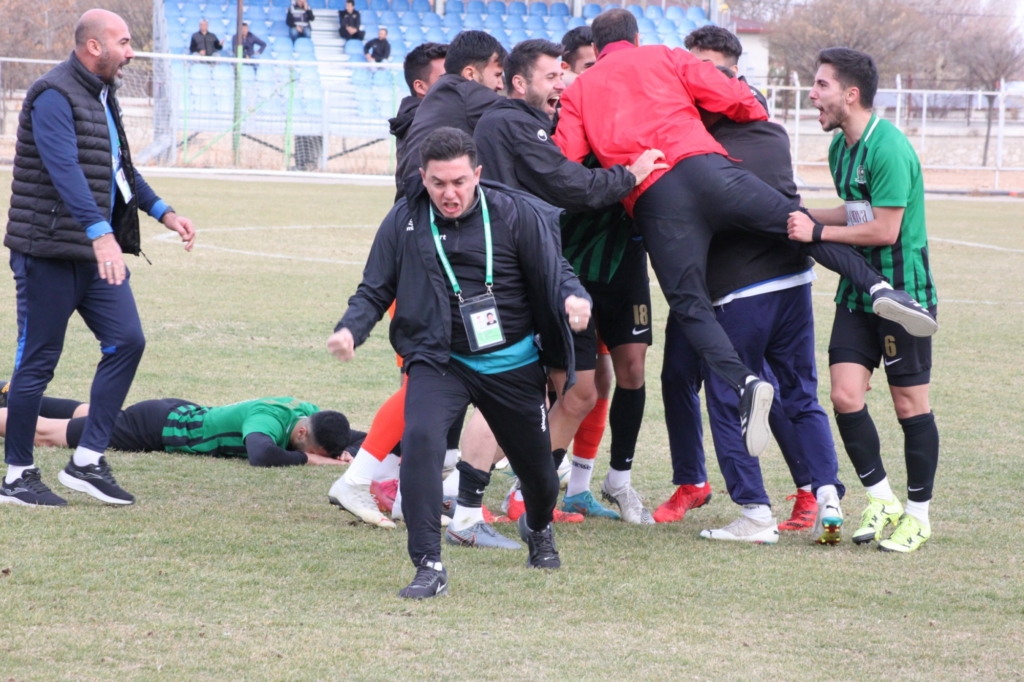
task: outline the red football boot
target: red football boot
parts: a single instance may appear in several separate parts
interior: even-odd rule
[[[370,493],[376,499],[380,512],[389,514],[392,512],[399,485],[398,479],[394,479],[383,481],[372,481],[370,487]]]
[[[798,489],[797,494],[788,496],[786,500],[795,500],[791,517],[778,525],[779,531],[800,531],[810,529],[814,525],[818,511],[818,506],[814,494],[810,491]]]
[[[704,506],[710,502],[712,494],[709,482],[705,482],[703,486],[699,487],[692,485],[681,485],[666,502],[659,506],[652,515],[657,523],[669,523],[679,521],[683,519],[687,511]]]

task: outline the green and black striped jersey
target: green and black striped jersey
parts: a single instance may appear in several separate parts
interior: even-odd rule
[[[162,434],[165,450],[169,452],[181,452],[222,457],[246,457],[245,438],[252,433],[261,433],[270,437],[278,447],[287,449],[292,431],[301,418],[310,416],[318,411],[318,406],[289,397],[280,397],[251,400],[218,407],[206,407],[195,405],[185,405],[177,408],[168,415]]]
[[[859,141],[847,149],[842,133],[836,135],[829,149],[829,165],[838,194],[847,204],[848,224],[856,224],[874,218],[870,207],[897,207],[905,209],[898,239],[892,246],[856,247],[890,282],[895,289],[905,290],[926,308],[937,304],[937,295],[929,263],[928,244],[925,221],[924,189],[920,162],[909,140],[891,123],[873,114]],[[835,301],[859,312],[872,312],[871,295],[857,289],[848,279],[841,278]]]
[[[563,255],[573,268],[580,280],[595,283],[607,283],[611,280],[631,243],[634,230],[634,222],[620,203],[600,209],[578,213],[562,213],[561,228]],[[592,153],[582,162],[589,168],[596,168],[601,166]]]

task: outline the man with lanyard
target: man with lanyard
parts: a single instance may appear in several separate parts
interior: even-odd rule
[[[814,508],[808,522],[787,523],[785,529],[805,529],[819,521],[813,537],[818,543],[838,544],[842,522],[839,500],[845,490],[838,479],[838,463],[827,415],[818,403],[811,282],[815,279],[812,263],[794,243],[739,231],[727,231],[713,237],[708,254],[707,283],[718,320],[746,365],[761,368],[778,386],[769,423],[799,489],[805,486]],[[676,316],[671,315],[667,327],[662,385],[677,494],[655,512],[662,522],[680,519],[688,509],[705,504],[711,493],[705,470],[699,396],[701,361],[686,340]],[[703,378],[715,450],[731,499],[743,508],[741,517],[724,527],[700,532],[707,539],[774,544],[782,527],[774,519],[758,460],[748,456],[735,418],[737,397],[719,377],[705,370]],[[800,201],[793,178],[789,139],[784,127],[769,121],[737,123],[720,116],[704,114],[708,130],[734,160],[785,196]],[[742,47],[735,35],[720,27],[706,26],[688,35],[685,44],[695,57],[714,64],[730,78],[735,78]]]
[[[870,296],[843,277],[836,296],[836,312],[829,349],[832,400],[840,436],[869,498],[853,541],[860,545],[879,540],[879,550],[905,553],[915,551],[931,537],[929,510],[939,453],[939,435],[929,401],[932,340],[910,336],[901,327],[871,315]],[[830,147],[829,162],[836,189],[846,206],[811,210],[811,216],[824,225],[821,238],[857,246],[898,287],[904,288],[934,316],[937,311],[937,295],[929,264],[921,165],[911,143],[894,125],[873,113],[873,100],[878,84],[878,71],[871,55],[845,48],[832,48],[821,51],[810,102],[820,111],[819,121],[825,131],[839,130]],[[872,372],[882,361],[896,413],[904,434],[908,502],[905,509],[892,492],[882,460],[879,437],[865,401]],[[812,238],[813,223],[805,216],[793,214],[789,227],[792,238],[802,241]],[[896,527],[889,538],[882,540],[882,533],[890,523]]]
[[[657,169],[665,167],[657,150],[646,150],[631,166],[616,165],[609,169],[592,169],[568,160],[551,140],[552,122],[563,87],[561,61],[562,47],[541,38],[519,42],[505,60],[505,81],[509,99],[496,103],[481,118],[474,133],[483,169],[483,177],[532,194],[553,205],[573,212],[596,211],[620,201]],[[597,332],[593,326],[575,336],[577,385],[569,392],[564,392],[565,369],[548,362],[559,396],[550,413],[551,437],[556,467],[560,464],[582,421],[595,406],[597,396],[594,380],[597,355]],[[594,460],[575,457],[562,511],[619,519],[619,514],[602,506],[588,489]],[[612,486],[607,479],[601,488],[606,496],[616,501],[632,523],[654,523],[631,486],[628,477]],[[596,318],[603,335],[621,342],[624,335],[616,334],[615,323],[621,321],[624,311],[605,308],[606,314]],[[639,411],[643,411],[641,372]],[[646,258],[642,275],[646,279]],[[629,467],[614,467],[615,472]],[[636,344],[646,351],[646,344]]]
[[[441,474],[448,428],[465,406],[472,402],[483,414],[521,481],[528,511],[519,520],[519,533],[529,548],[528,567],[555,568],[561,566],[550,525],[559,487],[551,456],[545,402],[546,379],[534,341],[537,332],[544,347],[561,349],[572,367],[571,329],[585,329],[590,319],[590,301],[558,251],[557,211],[529,196],[509,189],[481,185],[473,138],[456,128],[439,128],[421,143],[421,185],[409,185],[407,198],[399,201],[383,222],[372,247],[362,280],[327,347],[340,360],[349,360],[394,299],[398,302],[391,326],[391,343],[405,361],[408,379],[400,481],[410,555],[418,574],[399,596],[420,599],[446,593],[448,578],[440,559]],[[499,324],[488,324],[488,313],[493,314]]]
[[[158,197],[132,165],[115,91],[123,67],[133,58],[128,27],[120,17],[104,10],[91,10],[82,15],[75,27],[75,49],[69,59],[52,69],[29,88],[20,114],[9,220],[5,239],[16,284],[18,344],[8,398],[10,427],[5,442],[6,475],[0,489],[0,502],[55,506],[67,504],[43,483],[33,463],[33,442],[41,399],[60,357],[69,318],[76,309],[100,342],[102,357],[93,380],[91,396],[92,409],[81,440],[66,468],[57,477],[63,485],[114,505],[132,504],[135,498],[116,483],[104,456],[115,420],[132,382],[146,345],[122,253],[140,254],[139,208],[179,234],[189,250],[196,236],[192,225]]]
[[[622,202],[635,218],[659,281],[673,312],[681,315],[686,337],[715,373],[725,377],[740,398],[738,418],[748,453],[757,457],[769,442],[768,416],[775,391],[740,360],[714,315],[705,280],[706,251],[716,231],[742,229],[787,239],[784,221],[798,206],[748,172],[733,165],[704,127],[696,107],[743,122],[768,118],[745,84],[727,80],[712,64],[704,64],[686,52],[655,45],[640,47],[636,18],[626,10],[613,9],[600,14],[591,25],[599,52],[598,62],[565,90],[555,140],[570,160],[581,161],[593,152],[604,168],[625,161],[651,147],[662,150],[671,169],[656,171]],[[874,313],[899,321],[918,335],[928,336],[938,329],[934,319],[907,292],[896,290],[853,249],[839,244],[822,243],[819,224],[806,251],[821,264],[850,277],[871,294]]]

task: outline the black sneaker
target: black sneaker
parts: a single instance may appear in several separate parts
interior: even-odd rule
[[[117,483],[112,474],[105,457],[101,457],[98,465],[76,466],[73,457],[65,469],[59,473],[58,478],[61,484],[73,490],[86,493],[108,504],[121,505],[129,505],[135,502],[134,496],[122,489]]]
[[[5,478],[0,486],[0,503],[14,503],[12,504],[58,507],[66,506],[67,501],[53,493],[41,480],[40,470],[36,468],[31,468],[24,471],[20,478],[11,483],[7,483]]]
[[[2,386],[0,386],[0,408],[5,408],[8,404],[8,396],[10,385],[10,379],[6,380],[0,380],[2,382]]]
[[[540,531],[534,531],[527,525],[527,514],[525,513],[520,516],[517,524],[520,536],[527,544],[529,552],[527,563],[528,567],[548,569],[560,569],[560,558],[554,540],[552,524],[548,524],[546,528]]]
[[[448,585],[448,579],[446,570],[440,562],[430,562],[425,556],[421,561],[414,578],[408,586],[400,591],[399,596],[403,598],[420,600],[447,595]]]
[[[917,337],[930,337],[938,331],[938,323],[934,316],[905,291],[885,287],[881,287],[876,289],[872,295],[872,308],[874,313],[880,317],[895,322],[900,325],[911,335]]]
[[[767,448],[771,434],[768,419],[774,397],[774,388],[770,383],[759,379],[755,379],[747,383],[741,394],[739,405],[741,428],[745,446],[750,456],[757,457]]]

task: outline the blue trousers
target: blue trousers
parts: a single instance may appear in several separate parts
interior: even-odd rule
[[[33,442],[42,396],[52,377],[61,355],[69,319],[76,310],[100,343],[101,357],[91,386],[89,415],[79,446],[98,452],[106,450],[115,421],[129,390],[144,350],[145,342],[128,275],[119,287],[99,278],[97,264],[93,262],[38,258],[11,251],[10,262],[16,285],[18,340],[14,370],[8,396],[8,426],[5,444],[5,462],[24,467],[33,463]]]
[[[764,367],[764,375],[778,388],[769,421],[797,487],[810,484],[814,490],[823,485],[835,485],[841,498],[845,490],[838,478],[838,463],[827,415],[817,402],[817,380],[810,285],[735,300],[716,309],[716,317],[747,367]],[[702,439],[700,403],[697,393],[703,380],[717,458],[731,498],[738,504],[769,504],[758,460],[747,455],[739,425],[738,398],[731,385],[702,365],[673,314],[669,320],[666,336],[662,383],[675,485],[695,484],[707,480]]]

